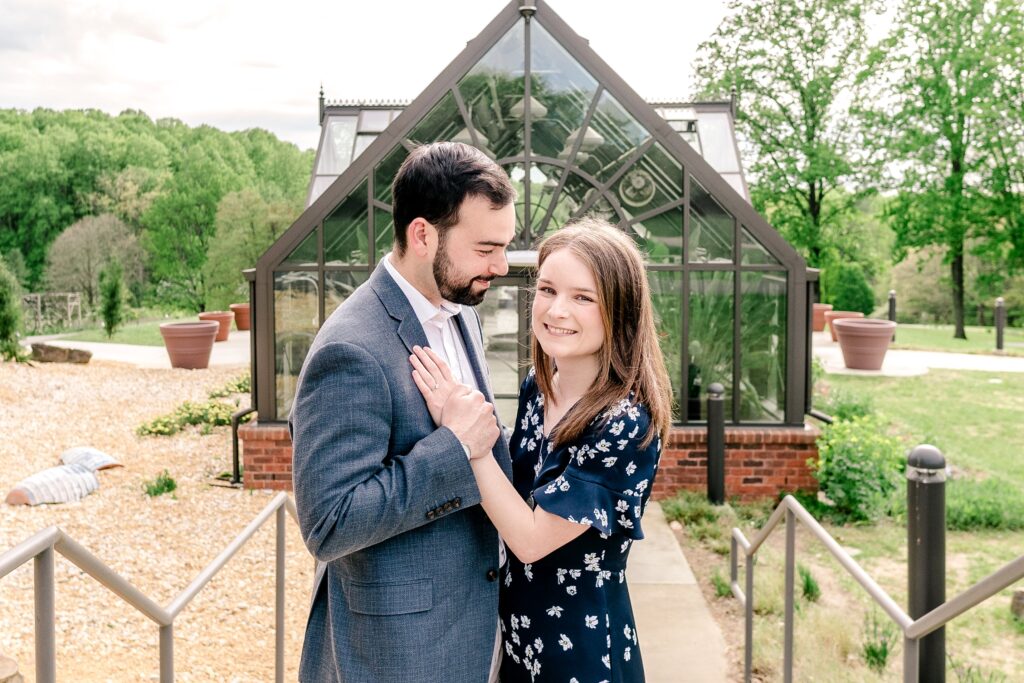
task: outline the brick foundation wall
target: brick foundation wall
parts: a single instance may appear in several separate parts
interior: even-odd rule
[[[797,490],[817,491],[817,483],[807,465],[808,459],[817,457],[816,439],[821,434],[816,428],[806,425],[801,427],[726,427],[725,440],[725,491],[727,499],[735,496],[745,500],[776,496],[781,492],[791,492]],[[706,493],[707,433],[704,427],[680,427],[672,430],[667,448],[663,452],[652,495],[656,500],[669,497],[682,488]]]
[[[782,491],[816,490],[817,484],[807,464],[808,459],[817,457],[816,440],[820,433],[815,427],[726,427],[726,444],[725,485],[727,498],[738,497],[745,500],[776,496]],[[282,424],[263,425],[253,422],[239,427],[243,467],[243,483],[246,488],[292,490],[292,446],[287,427]],[[652,494],[655,499],[670,497],[679,489],[706,492],[706,430],[702,427],[681,427],[672,430],[668,445],[663,454]]]

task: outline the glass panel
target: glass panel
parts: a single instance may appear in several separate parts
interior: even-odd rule
[[[314,178],[309,200],[307,204],[307,208],[330,186],[337,177],[338,176],[316,176]]]
[[[740,168],[729,115],[724,112],[702,112],[697,114],[699,123],[698,129],[704,158],[718,173],[738,172]]]
[[[576,159],[576,165],[596,177],[601,182],[607,182],[637,148],[651,136],[608,92],[603,92],[584,137],[581,149]]]
[[[679,199],[683,196],[683,178],[681,165],[658,144],[654,144],[622,177],[615,185],[615,191],[625,211],[632,216],[641,214]]]
[[[287,418],[291,408],[300,369],[318,328],[319,306],[317,272],[274,272],[274,287],[275,373],[277,416],[282,420]]]
[[[346,169],[351,161],[356,128],[356,116],[337,116],[328,118],[325,135],[323,139],[317,173],[329,175],[338,175]]]
[[[741,253],[741,263],[745,265],[781,265],[779,261],[754,237],[750,233],[747,228],[741,227],[742,240]]]
[[[597,82],[580,64],[537,23],[532,23],[531,28],[531,95],[545,108],[542,116],[536,109],[532,111],[531,144],[531,154],[563,159],[568,157],[572,144],[566,144],[572,133],[579,129],[596,92]]]
[[[733,263],[733,233],[734,225],[733,218],[691,175],[690,202],[689,262],[694,263]]]
[[[518,398],[496,398],[495,405],[497,412],[502,424],[510,430],[514,430],[518,407]]]
[[[368,252],[367,183],[365,179],[333,212],[324,222],[324,249],[325,263],[329,265],[346,265],[367,264]]]
[[[359,129],[360,133],[367,132],[380,133],[388,126],[390,118],[390,110],[362,110],[361,115]]]
[[[377,134],[365,134],[359,133],[356,138],[354,151],[353,155],[353,159],[357,158],[376,138]]]
[[[738,194],[749,202],[750,201],[747,189],[744,186],[742,175],[738,173],[726,173],[721,175],[726,181]]]
[[[524,86],[524,21],[515,24],[484,57],[480,62],[475,65],[459,83],[458,88],[466,104],[470,119],[480,138],[481,148],[498,158],[520,155],[523,151],[522,136],[523,132],[522,117]]]
[[[359,286],[368,279],[368,273],[357,271],[326,271],[324,275],[325,299],[325,316],[329,316],[344,302],[355,290]]]
[[[635,223],[630,226],[635,240],[650,262],[655,263],[682,263],[683,249],[682,250],[683,214],[682,206],[653,216],[640,223]]]
[[[392,249],[394,241],[394,223],[391,213],[375,206],[374,211],[375,245],[376,261],[379,262],[383,256]]]
[[[519,289],[516,285],[494,286],[477,308],[483,328],[486,362],[489,368],[492,387],[495,395],[517,395],[520,383],[518,371],[519,345],[519,317],[518,313]]]
[[[537,194],[531,197],[534,207],[531,219],[533,225],[531,237],[535,247],[544,236],[558,229],[568,220],[580,206],[564,188],[559,194],[553,209],[551,205],[555,190],[560,180],[563,170],[562,168],[546,164],[533,164],[532,167],[534,175],[539,173],[545,180],[539,186],[535,185],[532,191]],[[548,215],[553,210],[544,235],[539,234],[541,227]]]
[[[282,263],[291,266],[318,266],[318,232],[319,228],[314,228],[301,243]]]
[[[787,283],[785,273],[749,273],[741,273],[742,298],[741,303],[741,352],[740,419],[746,421],[783,422],[785,417],[785,394]]]
[[[525,247],[527,243],[523,241],[527,232],[524,229],[525,205],[525,173],[524,164],[509,164],[504,167],[509,176],[516,191],[516,197],[515,204],[516,208],[517,236],[514,247]]]
[[[441,100],[427,115],[423,117],[408,136],[409,141],[415,144],[429,143],[437,141],[450,140],[465,126],[464,122],[453,97],[449,91]]]
[[[725,413],[728,422],[732,413],[733,343],[734,305],[734,272],[691,272],[688,308],[688,349],[689,363],[687,381],[687,420],[706,420],[707,387],[716,382],[722,384],[725,390]]]
[[[683,400],[682,385],[681,351],[682,345],[682,313],[681,309],[682,291],[682,273],[677,271],[649,271],[648,275],[655,314],[660,346],[664,357],[673,392],[673,421],[681,421],[680,406]]]
[[[392,200],[391,191],[391,185],[395,176],[408,154],[408,150],[403,145],[398,145],[378,164],[374,172],[374,192],[377,200],[390,204]]]

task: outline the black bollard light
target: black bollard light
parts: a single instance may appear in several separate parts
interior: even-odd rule
[[[890,290],[888,296],[888,319],[893,322],[896,322],[896,294],[895,290]],[[891,341],[895,342],[896,336],[896,332],[894,328],[892,339]]]
[[[945,602],[946,565],[945,558],[945,498],[946,464],[944,456],[938,448],[925,444],[913,449],[909,455],[907,466],[908,562],[909,614],[914,620],[919,618]],[[934,683],[944,683],[946,667],[945,648],[945,631],[943,626],[922,639],[919,648],[919,680]]]
[[[1004,348],[1004,331],[1006,319],[1005,303],[1003,297],[997,297],[995,305],[995,314],[996,350],[1002,351]]]
[[[724,386],[719,383],[712,383],[708,388],[707,411],[707,494],[709,502],[718,506],[725,502],[725,482],[724,471],[725,467],[724,408]]]

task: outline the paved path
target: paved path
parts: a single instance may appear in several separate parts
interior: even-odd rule
[[[912,376],[925,374],[931,369],[949,369],[994,372],[1024,372],[1024,357],[989,354],[970,354],[962,353],[889,349],[886,355],[880,371],[852,370],[845,367],[838,343],[832,341],[829,332],[813,332],[813,355],[821,360],[827,373],[870,376]]]
[[[38,336],[22,339],[22,345],[29,346],[34,342],[42,342],[55,346],[87,350],[92,352],[94,360],[112,361],[132,364],[141,368],[152,368],[171,369],[169,358],[164,346],[147,346],[65,340],[58,336]],[[229,340],[214,343],[209,366],[214,367],[248,366],[250,361],[250,342],[249,331],[234,331],[229,334]]]

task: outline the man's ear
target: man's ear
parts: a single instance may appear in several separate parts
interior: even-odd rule
[[[407,248],[421,258],[428,258],[436,245],[437,239],[437,234],[434,226],[421,217],[417,217],[410,222],[407,228]]]

